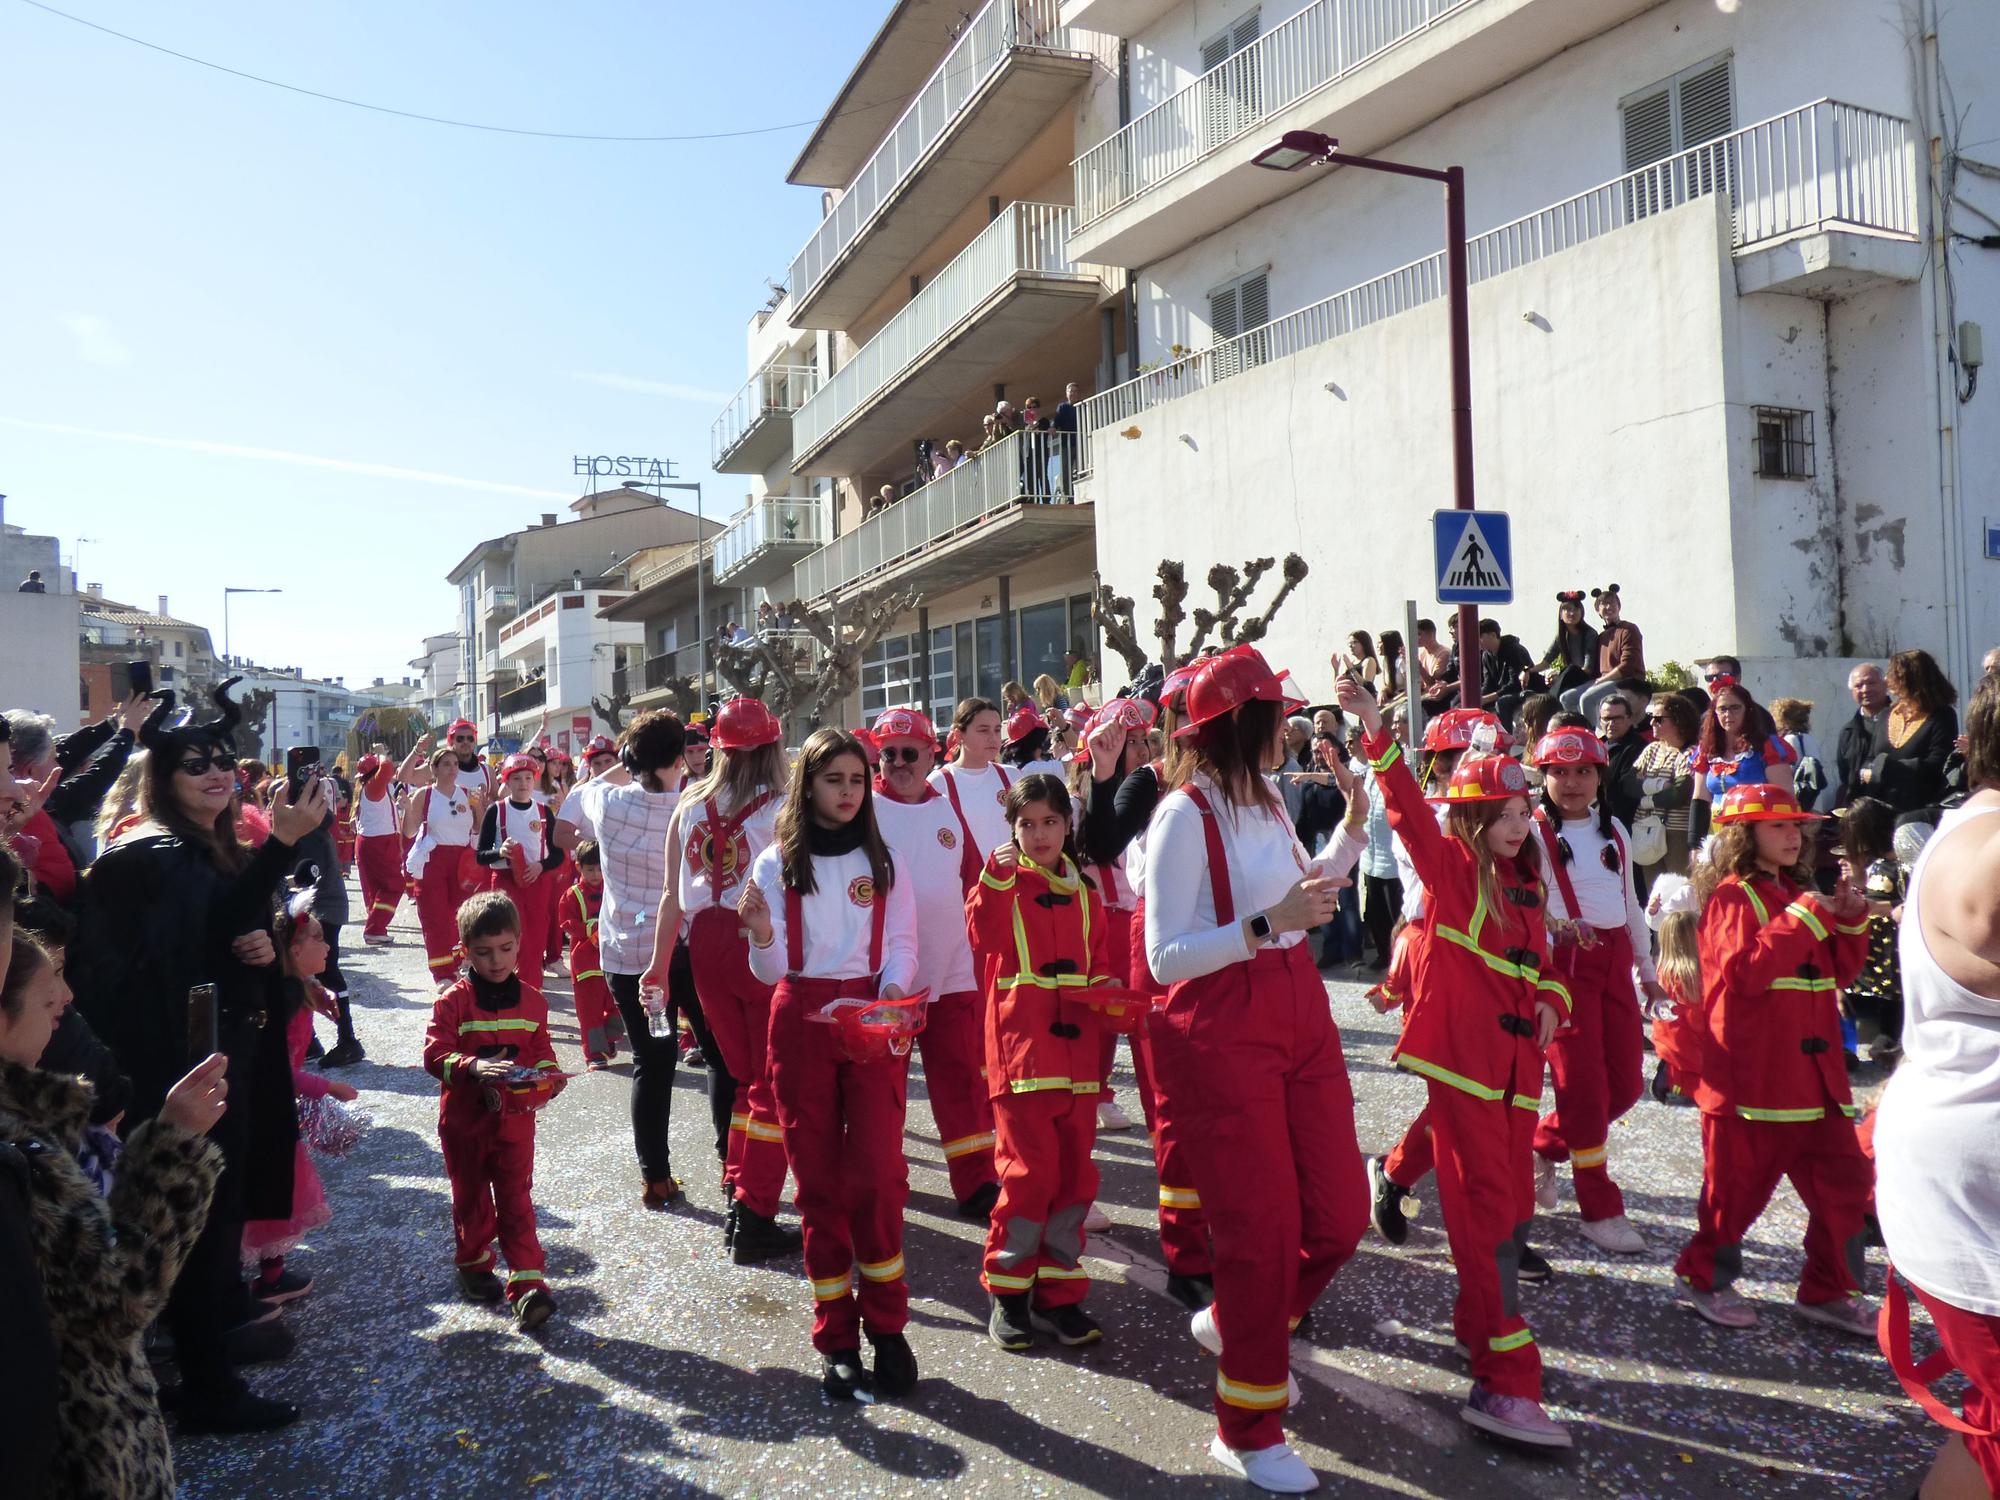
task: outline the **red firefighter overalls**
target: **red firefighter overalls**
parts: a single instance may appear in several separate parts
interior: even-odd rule
[[[788,974],[775,986],[770,1009],[768,1077],[796,1185],[805,1268],[816,1301],[812,1343],[821,1354],[858,1349],[861,1329],[880,1335],[901,1332],[908,1322],[908,1289],[901,1246],[908,1180],[902,1140],[906,1105],[907,1056],[851,1063],[844,1053],[838,1028],[811,1019],[836,998],[875,998],[883,954],[887,899],[877,891],[871,915],[869,977],[827,980],[801,974],[805,949],[803,901],[788,887],[784,895]]]
[[[558,906],[558,928],[569,939],[569,961],[581,1045],[587,1060],[609,1060],[617,1051],[611,1020],[617,1011],[601,961],[597,932],[603,894],[602,883],[594,887],[579,880],[563,893]]]
[[[1261,948],[1251,959],[1169,987],[1166,1007],[1151,1018],[1155,1068],[1185,1142],[1214,1245],[1215,1320],[1222,1338],[1215,1405],[1222,1441],[1241,1452],[1280,1444],[1287,1397],[1290,1331],[1352,1254],[1369,1220],[1369,1195],[1354,1128],[1352,1093],[1324,985],[1304,944]],[[1211,893],[1219,926],[1237,919],[1224,845],[1208,800],[1198,788],[1185,788],[1202,813]]]
[[[384,761],[356,784],[354,816],[357,833],[356,863],[366,915],[364,938],[385,938],[408,881],[402,867],[405,854],[391,791],[395,773],[394,765]],[[386,832],[367,831],[386,825]]]
[[[1214,1265],[1207,1220],[1195,1182],[1193,1167],[1183,1142],[1178,1108],[1160,1071],[1156,1056],[1157,1014],[1132,1034],[1134,1067],[1154,1151],[1158,1186],[1158,1221],[1163,1260],[1171,1273],[1184,1277],[1213,1277]],[[1155,1011],[1166,1002],[1166,988],[1153,973],[1146,953],[1144,895],[1139,891],[1129,920],[1126,950],[1130,988],[1154,997]]]
[[[1675,1271],[1701,1292],[1727,1286],[1741,1270],[1741,1239],[1765,1208],[1780,1179],[1788,1176],[1808,1210],[1804,1268],[1796,1297],[1805,1305],[1844,1300],[1861,1290],[1863,1216],[1872,1188],[1873,1172],[1856,1139],[1852,1098],[1841,1044],[1837,990],[1857,977],[1868,949],[1867,923],[1839,926],[1819,897],[1761,873],[1748,879],[1732,875],[1718,886],[1701,915],[1698,938],[1704,990],[1702,1062],[1694,1096],[1702,1111],[1704,1170],[1696,1234],[1680,1255]]]
[[[1000,1193],[986,1241],[982,1281],[994,1295],[1032,1293],[1035,1306],[1049,1308],[1081,1302],[1089,1286],[1080,1262],[1085,1238],[1083,1221],[1097,1192],[1098,1173],[1093,1160],[1103,1030],[1081,998],[1090,987],[1115,983],[1105,906],[1066,856],[1061,872],[1049,872],[1020,855],[1007,867],[989,857],[967,905],[967,925],[986,999],[985,1048],[989,1091],[992,1096]]]

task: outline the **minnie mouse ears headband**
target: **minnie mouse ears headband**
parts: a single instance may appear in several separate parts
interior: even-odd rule
[[[1566,605],[1580,606],[1584,597],[1583,590],[1559,591],[1557,597],[1559,604]]]
[[[1589,593],[1594,601],[1607,596],[1616,597],[1620,594],[1620,586],[1615,582],[1604,588],[1592,588]]]
[[[307,859],[297,866],[291,876],[292,891],[283,902],[283,911],[286,918],[295,923],[303,920],[311,911],[320,875],[319,865]]]

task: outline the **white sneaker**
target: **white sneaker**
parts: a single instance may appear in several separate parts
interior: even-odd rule
[[[1083,1222],[1083,1227],[1086,1233],[1099,1233],[1107,1231],[1113,1227],[1113,1223],[1096,1204],[1092,1202]]]
[[[1258,1450],[1241,1451],[1230,1449],[1218,1434],[1210,1444],[1210,1455],[1227,1471],[1268,1492],[1286,1494],[1308,1493],[1319,1488],[1319,1480],[1312,1468],[1284,1443]]]
[[[1595,1245],[1610,1253],[1624,1255],[1644,1254],[1648,1248],[1647,1243],[1624,1215],[1620,1214],[1609,1218],[1594,1220],[1582,1220],[1579,1225],[1580,1232]]]
[[[1194,1339],[1205,1351],[1219,1358],[1223,1348],[1222,1338],[1215,1319],[1213,1303],[1193,1315],[1190,1321],[1190,1332]],[[1288,1404],[1294,1408],[1302,1402],[1302,1392],[1295,1376],[1288,1372],[1287,1385]]]
[[[1556,1163],[1536,1153],[1534,1160],[1534,1194],[1536,1202],[1543,1210],[1552,1211],[1558,1206],[1559,1194],[1556,1172]]]
[[[1097,1130],[1114,1132],[1132,1129],[1133,1122],[1122,1109],[1114,1096],[1108,1094],[1097,1104]]]
[[[1818,1305],[1794,1302],[1794,1312],[1802,1319],[1823,1324],[1854,1335],[1873,1340],[1877,1334],[1877,1307],[1859,1295]]]

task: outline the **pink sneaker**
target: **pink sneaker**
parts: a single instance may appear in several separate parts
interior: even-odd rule
[[[1823,1324],[1855,1336],[1873,1340],[1877,1334],[1877,1307],[1859,1295],[1829,1302],[1810,1304],[1795,1301],[1794,1312],[1802,1319]]]
[[[1573,1439],[1566,1428],[1549,1417],[1540,1403],[1525,1397],[1501,1395],[1482,1384],[1475,1384],[1460,1414],[1462,1419],[1475,1428],[1512,1441],[1539,1447],[1568,1449],[1573,1446]]]
[[[1679,1283],[1680,1295],[1705,1319],[1719,1326],[1732,1329],[1754,1328],[1759,1322],[1759,1315],[1753,1307],[1731,1289],[1721,1287],[1704,1293],[1683,1279]]]

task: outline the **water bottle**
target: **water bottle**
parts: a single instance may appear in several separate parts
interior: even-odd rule
[[[648,1031],[650,1036],[656,1039],[666,1039],[673,1035],[673,1023],[666,1009],[664,989],[656,985],[643,985],[640,991],[640,999],[648,1013]]]

